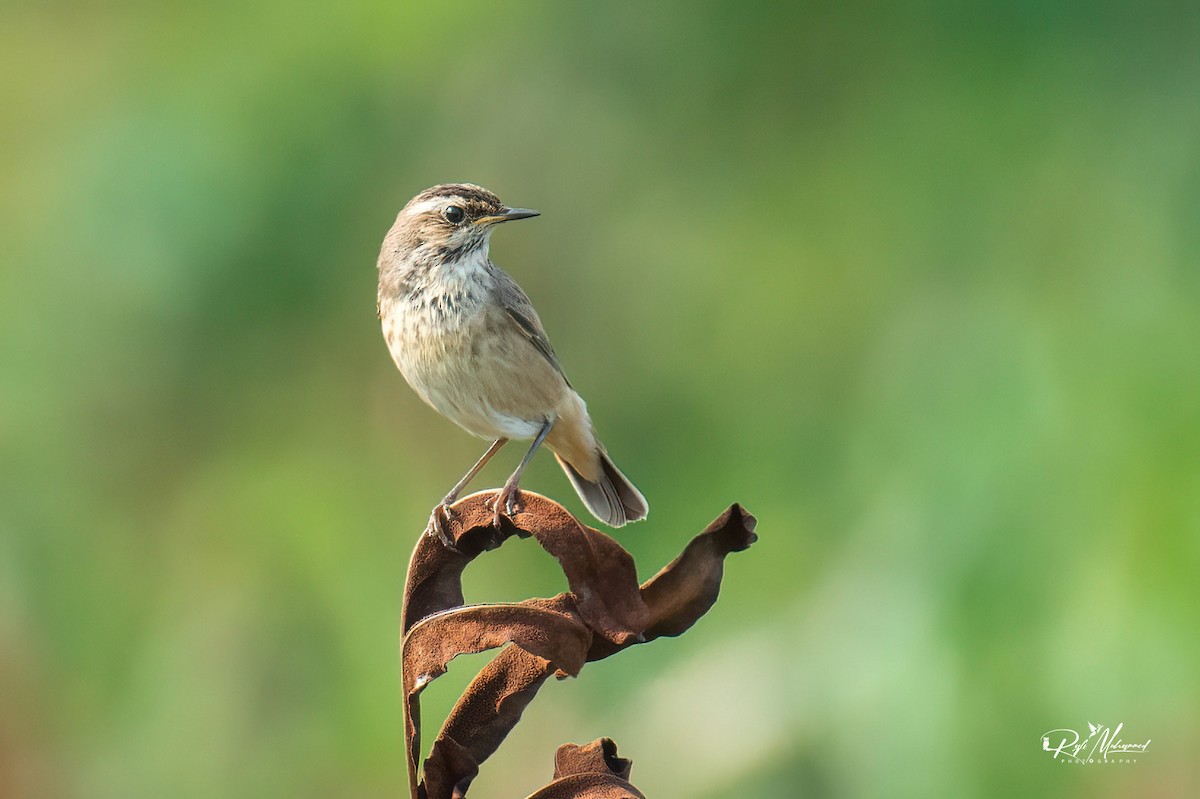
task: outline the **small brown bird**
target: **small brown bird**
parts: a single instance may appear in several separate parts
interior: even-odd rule
[[[643,519],[649,510],[645,498],[616,467],[596,436],[584,402],[570,385],[530,300],[514,280],[489,259],[489,239],[496,224],[540,215],[535,211],[505,206],[494,193],[473,184],[446,184],[424,190],[403,208],[384,240],[379,258],[378,309],[390,354],[408,383],[427,404],[472,434],[494,443],[433,510],[427,532],[444,538],[443,516],[465,487],[499,449],[511,439],[533,439],[533,443],[500,492],[494,505],[494,523],[519,510],[519,479],[542,441],[550,447],[589,511],[612,528]]]

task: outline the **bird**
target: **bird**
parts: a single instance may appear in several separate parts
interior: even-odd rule
[[[444,522],[453,517],[452,505],[485,464],[510,440],[532,439],[531,445],[492,503],[493,523],[499,530],[503,517],[517,513],[521,507],[519,480],[543,442],[553,453],[590,514],[614,529],[646,517],[649,507],[643,495],[615,465],[595,433],[585,402],[570,383],[532,302],[516,282],[489,258],[490,237],[498,224],[540,216],[536,210],[505,206],[493,192],[469,182],[436,185],[418,193],[403,207],[383,241],[378,260],[378,312],[390,356],[409,385],[424,402],[468,432],[493,443],[433,509],[426,531],[450,545]]]

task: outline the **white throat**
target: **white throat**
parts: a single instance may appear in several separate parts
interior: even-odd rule
[[[431,282],[451,290],[457,288],[463,283],[479,279],[482,274],[486,273],[489,256],[489,243],[485,241],[482,245],[471,249],[455,259],[437,262],[430,269]]]

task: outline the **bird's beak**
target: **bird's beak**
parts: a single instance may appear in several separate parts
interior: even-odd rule
[[[539,216],[540,212],[531,209],[515,208],[506,208],[503,212],[499,214],[482,217],[477,220],[477,224],[493,224]]]

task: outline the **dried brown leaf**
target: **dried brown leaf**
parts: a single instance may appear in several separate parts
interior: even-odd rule
[[[582,667],[592,634],[576,615],[557,609],[570,607],[565,595],[556,600],[533,600],[517,604],[474,605],[441,611],[416,623],[404,638],[402,645],[402,671],[406,709],[405,722],[410,774],[410,789],[416,790],[415,773],[420,751],[420,719],[419,694],[428,683],[445,673],[447,663],[458,655],[478,652],[512,643],[568,674],[577,674]]]
[[[625,780],[611,775],[597,774],[581,774],[558,779],[528,797],[528,799],[645,799],[645,795]]]
[[[601,738],[586,745],[564,744],[556,751],[554,778],[557,779],[576,774],[599,773],[611,774],[628,781],[631,772],[632,761],[618,756],[616,743],[611,738]]]
[[[735,503],[691,541],[678,557],[641,586],[641,595],[649,610],[650,619],[644,632],[643,643],[657,638],[678,636],[691,627],[715,602],[719,592],[725,557],[730,553],[744,550],[757,540],[755,529],[758,520]],[[613,645],[610,641],[595,638],[588,656],[590,662],[610,656],[630,644]]]
[[[466,748],[452,740],[439,738],[425,764],[423,781],[418,787],[418,795],[424,799],[431,797],[445,797],[449,799],[464,796],[470,784],[478,774],[479,763]]]
[[[412,796],[446,799],[464,794],[482,762],[496,750],[546,679],[557,671],[559,677],[578,673],[584,660],[601,659],[635,643],[682,633],[712,606],[717,597],[726,554],[744,549],[755,540],[754,519],[735,504],[697,536],[677,559],[640,587],[632,557],[612,538],[577,522],[564,508],[538,494],[522,493],[524,508],[497,532],[488,502],[496,492],[480,492],[457,502],[447,528],[456,548],[447,548],[434,538],[422,537],[414,552],[405,589],[403,656],[407,745]],[[462,606],[461,576],[466,566],[484,550],[497,547],[514,534],[532,537],[561,564],[572,592],[548,600],[534,599],[519,604]],[[642,797],[628,782],[628,761],[616,757],[612,742],[602,739],[584,747],[564,746],[556,763],[555,782],[533,796],[548,799],[564,797]],[[419,754],[419,691],[458,654],[480,651],[513,641],[470,684],[447,719],[425,762],[424,777],[418,788],[415,765]]]
[[[522,491],[522,507],[498,532],[493,526],[490,504],[497,492],[487,491],[466,496],[452,507],[453,518],[446,527],[459,552],[455,553],[430,537],[422,541],[414,554],[411,589],[406,596],[406,624],[412,624],[420,615],[462,603],[461,574],[466,564],[485,548],[495,548],[514,534],[533,537],[543,549],[558,560],[572,592],[576,595],[580,614],[595,633],[618,644],[633,642],[649,620],[648,612],[640,596],[635,563],[629,553],[607,534],[581,524],[564,507],[540,495]]]
[[[551,783],[535,793],[528,799],[644,799],[644,795],[629,782],[632,761],[618,757],[616,744],[610,739],[602,738],[585,745],[565,744],[558,749],[555,759],[554,779]]]
[[[480,672],[454,707],[433,745],[424,766],[424,785],[428,798],[453,796],[456,789],[463,794],[477,773],[479,765],[496,750],[519,719],[542,685],[556,670],[553,664],[514,646],[507,646]]]

